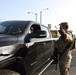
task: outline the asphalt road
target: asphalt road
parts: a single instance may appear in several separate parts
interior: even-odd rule
[[[58,75],[59,71],[59,70],[58,68],[56,72],[56,65],[54,64],[52,65],[50,65],[41,75]],[[72,57],[72,62],[70,71],[70,75],[76,75],[76,50],[73,50],[72,53],[73,59]],[[34,75],[39,75],[41,74],[37,74],[40,72],[38,70]]]

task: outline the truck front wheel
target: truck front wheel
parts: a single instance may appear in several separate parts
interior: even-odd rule
[[[2,69],[4,70],[0,70],[0,75],[22,75],[20,73],[10,70],[6,69]]]

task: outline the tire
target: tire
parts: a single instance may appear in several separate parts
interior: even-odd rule
[[[5,69],[1,70],[0,71],[0,75],[22,75],[17,72],[11,70]]]

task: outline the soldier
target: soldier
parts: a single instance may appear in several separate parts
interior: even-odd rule
[[[69,73],[71,62],[72,57],[71,53],[71,49],[70,51],[68,47],[63,54],[61,53],[63,52],[65,48],[69,43],[73,42],[73,40],[72,33],[71,33],[67,31],[69,26],[68,27],[68,23],[67,22],[63,22],[59,24],[60,26],[60,31],[59,29],[60,36],[58,41],[57,41],[55,46],[57,47],[55,47],[57,52],[60,54],[61,54],[62,54],[62,56],[61,57],[59,61],[59,67],[60,71],[59,75],[69,75]]]

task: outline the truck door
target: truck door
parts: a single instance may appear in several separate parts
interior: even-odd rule
[[[43,46],[44,54],[45,61],[46,60],[51,57],[52,54],[54,49],[54,44],[51,33],[49,31],[47,27],[45,26],[41,26],[41,29],[46,31],[47,32],[47,36],[48,37],[44,38]]]
[[[33,38],[29,39],[30,41],[29,42],[25,44],[27,48],[27,55],[25,57],[25,63],[26,65],[25,66],[27,74],[28,72],[32,72],[36,70],[37,66],[38,68],[42,62],[41,58],[42,60],[43,58],[41,57],[45,56],[43,54],[43,49],[42,45],[43,47],[42,42],[39,41],[38,38]],[[36,25],[32,25],[32,26],[34,29],[33,28],[34,31],[32,32],[36,32],[35,31],[40,29],[40,26],[35,24]],[[30,28],[29,27],[29,29],[30,29]],[[28,32],[29,32],[29,31],[28,30]]]

